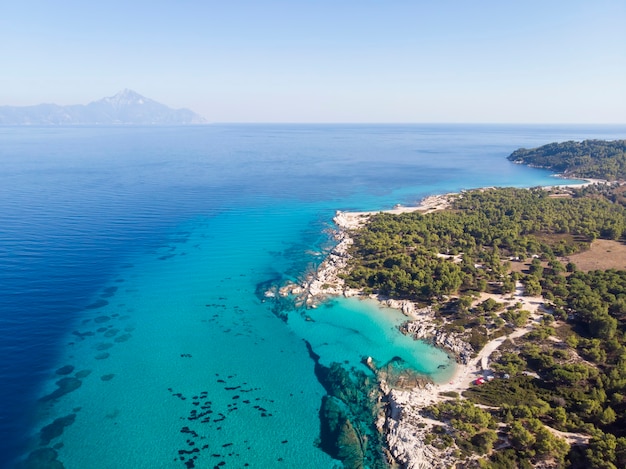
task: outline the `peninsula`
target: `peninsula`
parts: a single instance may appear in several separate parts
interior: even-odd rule
[[[447,349],[458,359],[457,373],[449,383],[420,382],[408,387],[389,382],[386,374],[376,370],[381,407],[375,423],[383,437],[387,462],[409,468],[611,467],[626,467],[626,266],[624,186],[617,182],[574,188],[490,188],[427,198],[419,208],[398,208],[386,213],[336,213],[338,245],[303,286],[309,306],[327,295],[357,295],[376,298],[386,305],[401,309],[407,317],[401,331]],[[574,172],[564,163],[563,173],[580,177],[608,175],[593,168]],[[348,467],[363,467],[365,463],[352,455]],[[520,150],[509,158],[520,162]],[[613,146],[596,142],[594,148]]]
[[[550,169],[562,174],[566,177],[574,177],[593,178],[607,180],[626,180],[626,140],[605,141],[601,140],[586,140],[581,142],[570,141],[559,143],[553,143],[532,149],[518,149],[509,156],[509,160],[519,164],[525,164],[530,166]]]

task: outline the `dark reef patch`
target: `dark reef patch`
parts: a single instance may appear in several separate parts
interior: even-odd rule
[[[77,414],[69,414],[69,415],[55,419],[52,423],[43,427],[40,432],[41,445],[44,446],[48,445],[52,439],[59,437],[63,432],[65,427],[70,425],[74,423]]]
[[[66,377],[57,381],[56,384],[58,388],[51,393],[39,399],[42,402],[46,402],[58,399],[64,395],[74,391],[79,388],[82,384],[82,380],[72,377]]]
[[[132,336],[131,334],[127,333],[124,334],[119,336],[114,339],[114,342],[119,343],[125,342],[129,340]]]
[[[64,469],[64,465],[57,459],[58,455],[57,451],[51,448],[40,448],[30,453],[27,459],[21,462],[17,465],[17,469]]]
[[[104,374],[106,375],[102,375],[101,378],[102,381],[109,381],[113,379],[115,375],[116,374]]]
[[[109,302],[103,299],[100,299],[95,302],[86,306],[85,309],[86,310],[96,309],[101,308],[108,305],[110,303]]]
[[[56,370],[56,374],[59,375],[67,375],[71,374],[74,370],[74,366],[70,365],[66,365]]]
[[[309,355],[315,363],[314,373],[328,394],[323,397],[320,412],[320,448],[334,458],[341,460],[346,468],[383,468],[388,466],[382,450],[384,443],[375,423],[378,414],[377,391],[377,382],[361,371],[354,368],[348,371],[340,363],[333,363],[328,367],[320,364],[320,357],[313,350],[311,345],[305,341]]]
[[[254,393],[261,391],[259,387],[251,387],[245,390],[241,387],[249,387],[248,383],[239,381],[236,375],[232,374],[218,381],[225,384],[222,391],[218,391],[222,396],[215,401],[207,400],[210,391],[204,390],[186,396],[172,388],[167,389],[171,396],[183,401],[188,401],[187,414],[179,416],[181,420],[188,424],[179,430],[185,437],[184,447],[179,450],[175,460],[185,463],[193,461],[195,467],[211,467],[206,458],[211,457],[224,459],[217,467],[248,467],[249,463],[242,460],[241,452],[252,450],[247,439],[243,441],[245,446],[239,448],[240,444],[231,440],[225,440],[230,433],[228,416],[233,412],[241,411],[249,413],[251,418],[266,418],[272,416],[274,400],[264,398],[260,395],[250,395],[258,405],[252,406],[250,400],[244,400],[234,391]],[[276,444],[284,444],[288,441],[283,438],[277,440]],[[224,402],[226,397],[230,397],[230,403]],[[220,452],[214,452],[218,447]],[[211,447],[212,453],[207,452]],[[225,430],[222,437],[221,430]],[[215,404],[220,401],[224,404]],[[216,373],[216,377],[221,376]]]
[[[87,337],[93,336],[96,334],[92,331],[82,332],[77,331],[73,331],[72,334],[83,340]]]
[[[103,293],[100,296],[100,298],[109,298],[113,296],[115,296],[114,295],[118,289],[118,287],[117,286],[113,286],[105,289]]]
[[[271,297],[270,309],[273,314],[284,322],[288,322],[288,317],[289,313],[297,309],[296,304],[296,298],[289,296],[276,295],[281,285],[285,284],[285,278],[282,276],[277,276],[265,281],[257,283],[255,289],[255,295],[260,301],[264,302],[269,299],[266,295],[267,292],[271,292],[275,295]]]

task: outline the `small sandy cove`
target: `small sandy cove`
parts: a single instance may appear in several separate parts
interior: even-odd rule
[[[449,193],[449,194],[429,196],[422,200],[418,206],[407,207],[403,206],[397,206],[390,210],[363,212],[337,212],[335,219],[335,223],[341,228],[345,230],[352,230],[357,229],[363,225],[369,217],[375,214],[380,213],[398,214],[407,213],[418,211],[423,213],[427,213],[438,210],[442,210],[449,207],[450,203],[450,198],[458,194]]]
[[[478,304],[490,298],[502,303],[509,304],[522,303],[521,309],[531,312],[529,321],[525,326],[515,329],[511,334],[499,337],[489,342],[481,349],[479,353],[466,364],[458,364],[454,375],[450,382],[431,385],[424,389],[419,390],[416,403],[427,406],[445,399],[439,394],[443,392],[456,392],[460,395],[471,386],[474,381],[481,376],[485,376],[489,369],[489,360],[494,351],[498,349],[500,345],[508,339],[512,340],[522,336],[531,331],[541,318],[543,314],[541,311],[544,301],[542,297],[535,297],[523,296],[522,284],[518,284],[515,294],[501,295],[482,293],[474,304]]]

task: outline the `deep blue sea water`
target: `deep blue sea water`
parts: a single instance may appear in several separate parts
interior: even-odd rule
[[[484,186],[531,186],[561,183],[546,171],[510,164],[505,157],[518,147],[532,147],[555,141],[626,137],[626,126],[364,125],[215,125],[192,127],[145,127],[0,128],[0,466],[9,467],[36,447],[54,447],[65,468],[180,467],[195,454],[197,467],[211,467],[223,461],[226,467],[333,467],[337,463],[318,448],[320,403],[325,391],[316,378],[305,339],[324,365],[335,361],[358,369],[365,355],[382,364],[399,355],[415,369],[445,380],[450,359],[440,351],[405,338],[395,331],[401,315],[364,301],[336,299],[313,311],[288,310],[286,322],[277,317],[260,293],[268,285],[299,279],[319,263],[333,242],[327,233],[336,210],[372,210],[413,203],[428,195]],[[39,432],[60,417],[68,417],[60,435]],[[57,382],[81,387],[54,399]]]

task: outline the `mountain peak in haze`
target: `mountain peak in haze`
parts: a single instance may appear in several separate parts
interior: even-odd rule
[[[113,96],[103,98],[85,105],[79,105],[61,106],[53,104],[42,104],[34,106],[17,107],[11,106],[0,106],[0,125],[157,125],[175,125],[198,124],[206,123],[205,119],[189,109],[174,109],[145,97],[130,89],[124,89]]]
[[[124,89],[111,97],[106,97],[101,99],[100,101],[104,101],[112,104],[123,103],[143,104],[147,98],[144,97],[132,90],[128,89]]]

